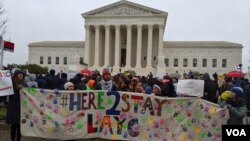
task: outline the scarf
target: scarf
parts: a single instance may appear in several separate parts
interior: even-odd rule
[[[102,91],[103,90],[111,91],[112,87],[112,80],[108,81],[101,80],[101,82],[100,82],[102,87]]]

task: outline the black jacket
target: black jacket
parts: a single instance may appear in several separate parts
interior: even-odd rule
[[[59,81],[58,77],[57,77],[54,75],[51,75],[47,76],[45,80],[46,80],[46,87],[45,85],[46,89],[52,89],[50,90],[57,89],[59,85]]]
[[[10,95],[9,97],[9,101],[7,111],[6,119],[6,123],[11,124],[20,124],[20,111],[21,113],[20,108],[21,110],[20,103],[20,94],[19,89],[15,83],[13,83],[14,95]]]

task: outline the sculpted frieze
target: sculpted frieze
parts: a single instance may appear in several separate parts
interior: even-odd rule
[[[101,11],[97,13],[93,14],[94,15],[108,15],[108,16],[112,15],[116,16],[123,15],[149,15],[156,14],[151,11],[140,8],[135,7],[128,5],[120,5],[118,6],[117,6],[107,10]]]

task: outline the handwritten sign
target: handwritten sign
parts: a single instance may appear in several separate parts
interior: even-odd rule
[[[202,97],[204,92],[204,81],[202,80],[195,80],[191,79],[188,79],[184,80],[179,80],[177,86],[177,93],[182,95],[193,96]]]
[[[145,141],[152,140],[156,141],[179,140],[221,140],[221,125],[226,123],[229,115],[227,109],[223,109],[217,106],[198,98],[189,98],[167,99],[159,97],[136,93],[116,92],[94,91],[59,91],[45,90],[30,88],[26,88],[21,91],[21,129],[22,135],[26,136],[65,140],[75,139],[98,138],[117,140],[139,140]]]
[[[11,73],[8,71],[0,71],[0,96],[3,96],[10,95],[14,94],[13,89],[11,77]]]

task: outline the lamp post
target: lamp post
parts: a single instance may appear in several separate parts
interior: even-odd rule
[[[0,69],[1,71],[3,68],[3,63],[4,49],[4,44],[3,46],[4,43],[3,38],[0,34],[0,44],[1,56]]]
[[[242,71],[242,64],[238,64],[237,67],[238,70]]]
[[[242,73],[242,64],[238,64],[236,68],[238,69],[236,70],[240,70],[241,75]]]

